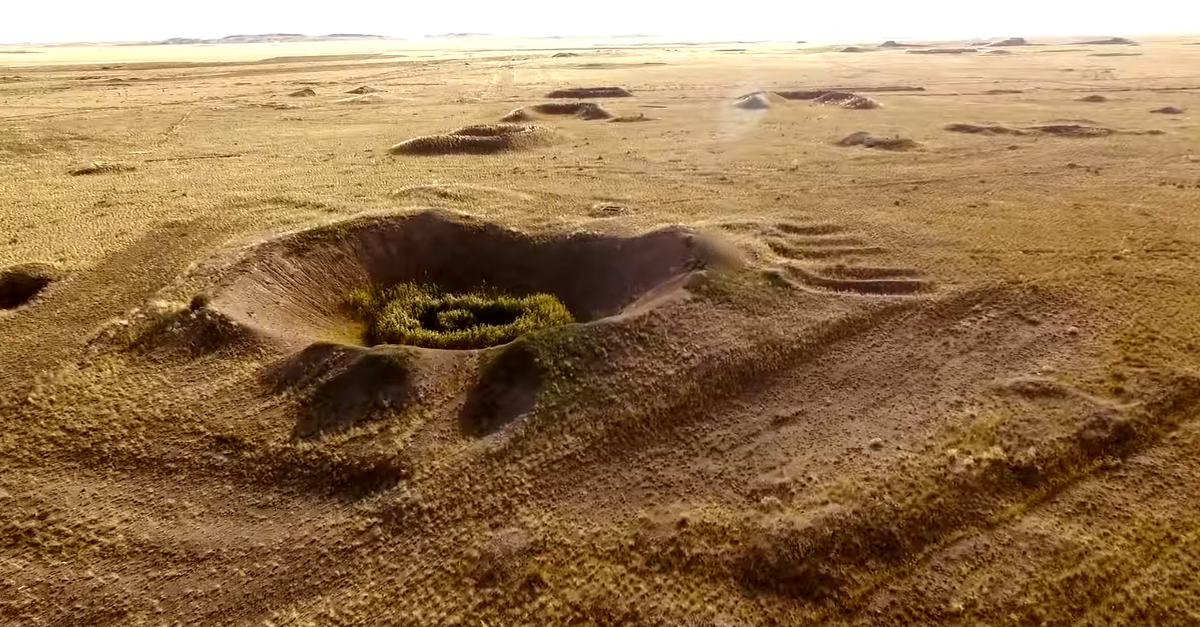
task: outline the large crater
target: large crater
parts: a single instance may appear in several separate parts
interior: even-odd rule
[[[491,224],[450,218],[434,211],[409,215],[363,218],[290,235],[256,246],[233,270],[214,295],[213,305],[230,318],[293,349],[319,341],[361,345],[363,328],[344,304],[347,293],[362,286],[387,287],[403,283],[430,284],[452,293],[491,290],[517,295],[549,293],[561,300],[578,322],[588,322],[620,313],[678,287],[681,278],[701,265],[704,256],[692,232],[675,226],[628,238],[595,234],[529,235]]]

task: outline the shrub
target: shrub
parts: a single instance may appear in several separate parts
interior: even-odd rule
[[[575,321],[568,309],[553,295],[541,293],[524,296],[478,292],[459,294],[445,293],[434,287],[406,283],[387,288],[364,287],[352,290],[344,301],[356,317],[366,324],[364,339],[367,344],[404,344],[430,348],[457,349],[482,348],[507,343],[531,331],[570,323]]]

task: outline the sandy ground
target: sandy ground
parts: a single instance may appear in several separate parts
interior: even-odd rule
[[[264,45],[0,48],[0,267],[49,262],[63,275],[20,308],[0,311],[0,623],[18,625],[1028,625],[1197,624],[1200,620],[1200,370],[1200,127],[1200,46],[1164,39],[1137,46],[1021,46],[1006,55],[846,52],[792,45],[469,40]],[[387,351],[309,343],[354,340],[325,300],[357,281],[431,276],[462,286],[478,280],[565,294],[583,322],[488,352]],[[538,141],[509,142],[487,154],[388,154],[399,141],[497,122],[515,110],[547,103],[548,91],[579,86],[624,86],[633,97],[589,99],[623,122],[530,112]],[[854,110],[777,97],[776,92],[832,88],[865,95],[880,107]],[[518,230],[448,227],[425,210]],[[910,140],[888,149],[842,139],[857,133]],[[953,133],[951,124],[1002,127],[1019,133]],[[737,108],[738,97],[761,90],[766,109]],[[188,310],[197,292],[212,303]]]

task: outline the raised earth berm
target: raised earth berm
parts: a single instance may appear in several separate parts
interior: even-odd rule
[[[352,293],[365,288],[385,290],[407,285],[430,286],[443,295],[504,294],[517,298],[548,294],[562,303],[574,321],[585,323],[621,313],[648,294],[678,287],[674,281],[698,268],[706,254],[691,231],[676,226],[629,238],[583,233],[534,236],[483,223],[457,220],[432,211],[410,215],[360,219],[299,233],[259,245],[229,273],[226,286],[213,291],[210,306],[271,340],[295,348],[322,341],[367,345],[364,322],[346,302]]]
[[[544,103],[516,109],[501,118],[501,122],[520,122],[532,120],[545,116],[572,116],[585,120],[603,120],[615,118],[613,114],[596,103],[586,102],[555,102],[553,103]]]
[[[542,126],[521,124],[506,123],[487,125],[474,125],[460,128],[450,133],[416,137],[394,145],[389,149],[389,153],[395,155],[442,155],[465,154],[492,154],[524,149],[553,143],[555,136],[553,132]]]
[[[566,99],[610,98],[630,97],[634,95],[628,90],[622,87],[612,86],[603,86],[601,87],[580,87],[559,89],[549,92],[546,96],[547,98]]]

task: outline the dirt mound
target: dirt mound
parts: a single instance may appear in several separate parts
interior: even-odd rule
[[[975,52],[975,49],[971,48],[929,48],[927,49],[912,49],[906,50],[906,54],[919,54],[930,55],[945,54],[956,55]]]
[[[919,147],[918,143],[911,139],[895,137],[881,137],[860,131],[852,134],[838,141],[836,145],[847,147],[858,146],[895,151],[902,151],[911,150]]]
[[[1026,39],[1019,37],[1014,37],[986,44],[985,47],[1011,47],[1026,46],[1030,45]]]
[[[576,53],[570,52],[560,52],[552,55],[551,54],[551,58],[566,58],[579,57],[580,55]]]
[[[1010,55],[1013,53],[1011,51],[1002,49],[988,49],[984,50],[982,49],[978,51],[980,55],[989,56],[995,56]]]
[[[335,104],[344,104],[367,105],[385,102],[384,98],[376,94],[368,94],[364,95],[356,96],[340,99],[334,101]]]
[[[1141,45],[1132,40],[1121,37],[1112,37],[1107,39],[1093,40],[1077,42],[1070,45],[1125,45],[1134,46]]]
[[[608,98],[631,97],[633,94],[625,88],[619,87],[579,87],[573,88],[560,89],[549,92],[545,97],[550,98],[573,99],[596,98]]]
[[[303,88],[288,94],[289,97],[313,97],[317,95],[313,89],[309,88]]]
[[[416,397],[417,354],[408,348],[393,346],[380,346],[369,349],[319,342],[272,365],[264,372],[261,380],[277,392],[289,392],[300,397],[300,411],[292,433],[294,437],[309,439],[332,435],[374,420],[384,419],[405,409]]]
[[[770,108],[770,102],[767,96],[762,93],[753,93],[739,97],[734,103],[734,107],[745,110],[765,110]]]
[[[581,234],[535,237],[487,224],[460,222],[437,213],[427,212],[408,216],[361,219],[308,231],[262,244],[232,271],[232,283],[213,293],[212,307],[244,324],[284,343],[303,345],[336,337],[349,344],[362,344],[361,327],[345,305],[345,294],[364,285],[385,288],[408,282],[436,285],[447,292],[467,293],[484,289],[513,294],[552,294],[565,305],[576,320],[586,322],[616,314],[646,294],[701,265],[706,255],[689,232],[674,227],[631,238]]]
[[[117,173],[135,171],[136,167],[132,165],[112,162],[93,162],[88,164],[76,167],[68,170],[68,174],[75,176],[80,176]]]
[[[650,121],[654,121],[656,118],[647,117],[644,113],[639,113],[635,115],[613,117],[609,122],[616,123],[633,123]]]
[[[0,310],[6,310],[18,308],[29,303],[50,284],[62,278],[62,273],[53,265],[41,263],[31,263],[12,266],[0,270]]]
[[[568,115],[577,117],[584,120],[595,120],[610,119],[615,116],[596,103],[583,102],[575,103],[545,103],[516,109],[500,119],[504,122],[518,122],[533,119],[539,115],[553,116],[560,115]]]
[[[1171,106],[1166,106],[1156,109],[1152,110],[1151,113],[1165,114],[1176,115],[1185,113],[1185,110],[1179,107]]]
[[[1063,137],[1100,137],[1112,135],[1118,131],[1103,127],[1075,124],[1051,124],[1029,127],[1033,130],[1045,134]]]
[[[1076,99],[1076,101],[1082,102],[1095,103],[1100,103],[1107,102],[1109,99],[1105,96],[1098,94],[1093,94]]]
[[[353,89],[349,90],[345,93],[354,94],[358,94],[360,95],[365,94],[385,92],[386,90],[379,89],[371,86],[364,85]]]
[[[837,52],[846,53],[861,53],[868,52],[871,50],[868,48],[857,46],[847,46],[839,49]]]
[[[943,127],[946,131],[962,133],[990,135],[1027,135],[1026,131],[1001,125],[979,125],[964,123],[953,123]]]
[[[516,124],[497,124],[495,125],[475,125],[461,128],[446,134],[417,137],[392,146],[388,153],[395,155],[440,155],[463,154],[492,154],[530,148],[551,143],[554,136],[550,130],[540,126]]]
[[[846,92],[831,91],[817,97],[812,100],[812,104],[835,106],[841,107],[846,109],[859,110],[877,109],[881,106],[879,102],[871,98],[857,94]]]

